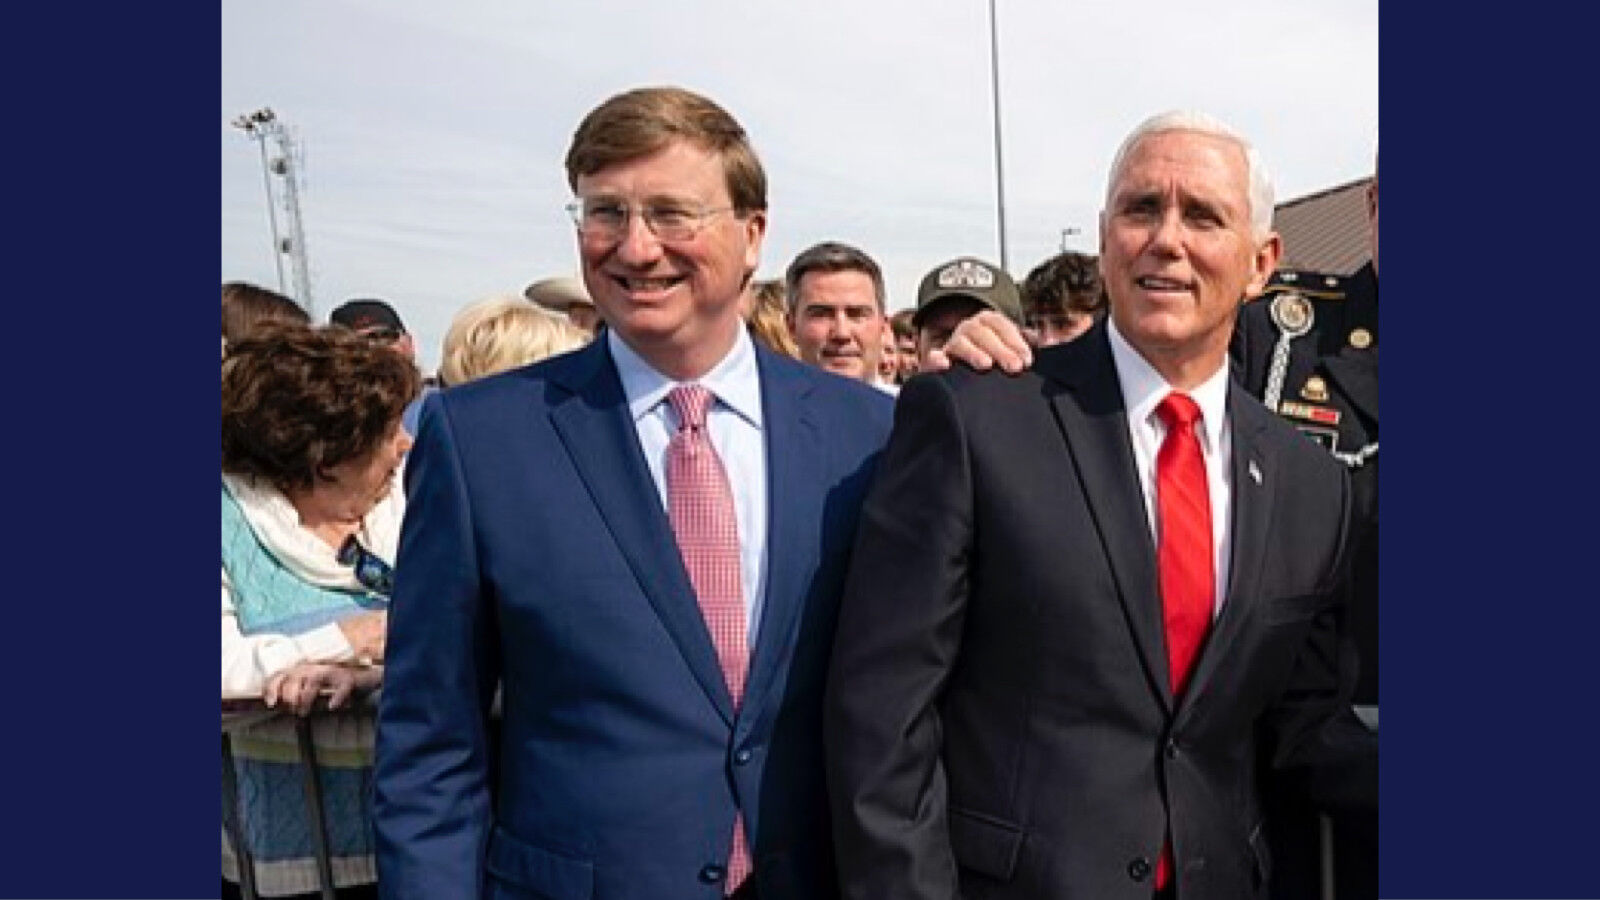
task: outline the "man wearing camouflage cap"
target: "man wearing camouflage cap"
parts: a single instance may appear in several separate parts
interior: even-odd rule
[[[916,310],[911,322],[916,332],[917,356],[920,368],[928,369],[931,352],[941,349],[962,321],[986,309],[1001,313],[1016,323],[1021,321],[1021,307],[1019,293],[1013,279],[1002,269],[976,257],[962,256],[936,266],[923,277],[918,289]]]

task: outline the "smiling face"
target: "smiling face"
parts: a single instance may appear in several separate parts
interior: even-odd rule
[[[607,200],[631,208],[623,235],[613,238],[578,233],[584,281],[602,317],[628,345],[665,375],[686,380],[704,374],[730,350],[741,324],[740,301],[745,279],[758,266],[766,215],[758,210],[742,214],[734,212],[721,157],[680,139],[651,154],[612,165],[576,179],[577,194],[586,201]],[[654,235],[637,211],[644,206],[710,211],[698,233],[688,240],[665,242]]]
[[[886,321],[879,307],[873,280],[867,273],[854,270],[818,271],[807,272],[799,282],[794,310],[790,315],[790,327],[804,361],[849,378],[868,381],[877,370],[882,352]]]
[[[1247,161],[1241,146],[1226,138],[1193,130],[1155,132],[1140,139],[1124,160],[1101,218],[1101,269],[1115,325],[1132,346],[1175,387],[1189,389],[1205,380],[1224,363],[1237,306],[1244,300],[1260,294],[1277,263],[1282,244],[1275,233],[1258,241],[1252,236]]]

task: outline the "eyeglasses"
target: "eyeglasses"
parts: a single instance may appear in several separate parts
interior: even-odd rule
[[[566,205],[566,209],[580,233],[588,237],[609,241],[621,240],[628,231],[630,215],[639,215],[656,239],[665,242],[684,242],[692,240],[701,231],[712,216],[725,212],[735,211],[735,207],[697,208],[673,202],[651,203],[638,208],[610,199],[580,199]]]
[[[369,590],[386,598],[392,596],[394,585],[392,567],[382,559],[364,548],[354,535],[349,535],[337,550],[337,560],[341,565],[352,566],[357,581]]]

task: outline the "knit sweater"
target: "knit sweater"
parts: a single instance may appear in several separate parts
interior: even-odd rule
[[[326,545],[299,526],[298,517],[282,495],[249,482],[224,476],[222,495],[222,555],[224,586],[224,697],[228,696],[229,624],[235,635],[235,672],[247,671],[249,680],[235,678],[234,690],[263,684],[272,675],[302,661],[337,661],[350,659],[349,642],[315,637],[338,632],[336,621],[388,602],[361,587]],[[304,792],[305,770],[296,740],[294,717],[283,713],[230,731],[237,787],[234,803],[245,845],[254,861],[257,889],[264,896],[312,892],[318,888],[311,820]],[[340,887],[375,882],[370,807],[374,724],[373,709],[358,706],[349,712],[316,715],[311,722],[334,879]],[[402,504],[396,502],[370,516],[363,531],[375,552],[392,560]],[[222,871],[229,880],[238,880],[238,859],[224,829]]]

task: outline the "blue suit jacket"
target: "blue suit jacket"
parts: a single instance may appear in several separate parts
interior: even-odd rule
[[[575,353],[444,392],[429,401],[407,467],[408,511],[401,541],[379,720],[374,814],[382,895],[387,898],[719,898],[737,809],[743,809],[763,900],[828,897],[837,893],[822,765],[821,697],[839,597],[861,502],[890,425],[891,403],[882,393],[757,349],[766,430],[769,508],[767,595],[742,706],[736,714],[665,513],[647,468],[610,353],[602,339]],[[489,709],[497,684],[503,686],[503,716],[492,722]]]

